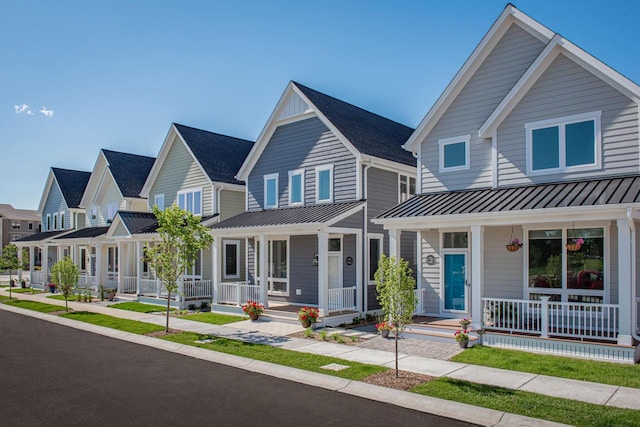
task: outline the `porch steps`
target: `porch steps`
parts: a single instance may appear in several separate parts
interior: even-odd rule
[[[116,293],[116,299],[119,301],[125,302],[134,301],[138,301],[138,297],[136,294],[120,293]]]
[[[263,316],[286,323],[294,324],[298,324],[300,323],[297,316],[297,313],[290,312],[265,309],[263,313]]]
[[[447,326],[443,327],[426,326],[421,324],[415,324],[415,323],[406,327],[404,335],[411,338],[424,339],[429,339],[435,341],[451,343],[456,343],[454,334],[457,328],[452,328]],[[475,334],[471,334],[468,339],[473,342],[477,340],[477,336]]]

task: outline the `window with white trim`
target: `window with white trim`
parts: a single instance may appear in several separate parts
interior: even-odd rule
[[[466,170],[470,168],[470,135],[448,138],[439,140],[439,172],[448,172]]]
[[[154,197],[154,206],[157,206],[160,211],[163,211],[164,209],[164,194],[156,194]]]
[[[316,177],[316,203],[322,203],[333,202],[333,165],[324,165],[315,167]]]
[[[113,220],[118,210],[118,204],[116,203],[112,203],[107,205],[107,223],[111,223]]]
[[[118,247],[107,247],[107,273],[118,273],[119,262],[118,257],[119,256],[118,251]]]
[[[57,230],[58,228],[58,215],[59,214],[55,213],[53,215],[53,230]]]
[[[191,189],[185,190],[178,192],[178,206],[182,209],[192,213],[194,215],[198,216],[202,215],[202,188],[198,189]]]
[[[45,222],[46,227],[46,231],[50,231],[51,229],[51,214],[47,214],[46,217],[46,224]]]
[[[65,213],[66,212],[62,211],[59,213],[60,219],[60,229],[64,230],[66,225],[65,222]]]
[[[30,222],[28,224],[28,230],[33,230],[33,224],[34,223]]]
[[[288,175],[289,177],[288,189],[289,195],[289,205],[304,205],[304,169],[299,169],[297,170],[289,171]]]
[[[403,202],[407,200],[416,194],[416,178],[405,175],[399,174],[399,202]]]
[[[97,218],[97,207],[93,206],[92,208],[91,206],[91,218],[92,220],[96,220]]]
[[[527,288],[529,299],[538,300],[542,296],[549,296],[551,301],[586,303],[603,303],[607,294],[605,270],[606,263],[605,254],[605,228],[586,228],[578,229],[556,228],[558,229],[528,230],[528,277]]]
[[[189,268],[185,269],[185,272],[183,276],[183,280],[200,280],[202,277],[202,250],[197,255],[193,261],[193,265]]]
[[[383,242],[382,237],[369,237],[369,282],[375,282],[375,274],[378,269],[378,265],[380,258],[382,254],[382,244]]]
[[[22,238],[22,236],[18,234],[11,234],[11,241],[16,241]]]
[[[223,251],[224,265],[223,276],[225,279],[240,278],[240,240],[225,240],[223,243]]]
[[[11,229],[16,230],[20,230],[21,228],[21,226],[20,221],[12,221],[11,225]]]
[[[601,111],[587,113],[525,124],[527,157],[527,174],[539,174],[563,172],[568,171],[596,169],[600,167],[601,134],[600,126]]]
[[[278,208],[278,185],[279,173],[264,175],[264,209]]]

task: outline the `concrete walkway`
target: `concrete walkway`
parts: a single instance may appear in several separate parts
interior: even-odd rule
[[[438,377],[442,376],[477,383],[537,393],[554,397],[576,400],[606,406],[640,410],[640,389],[616,386],[479,366],[400,353],[399,358],[399,369]],[[395,364],[395,356],[393,352],[334,343],[314,341],[302,338],[296,338],[285,336],[303,330],[301,326],[272,320],[252,322],[246,321],[220,326],[203,323],[177,318],[170,318],[170,328],[207,334],[254,343],[265,344],[295,351],[336,357],[347,360],[393,368]],[[68,303],[74,310],[95,312],[164,326],[166,320],[163,314],[147,314],[109,308],[101,303]],[[47,294],[16,294],[16,298],[64,305],[63,301],[46,298]],[[374,338],[372,343],[383,338]]]

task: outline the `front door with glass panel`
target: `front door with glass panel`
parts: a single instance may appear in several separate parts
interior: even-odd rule
[[[329,252],[328,253],[328,283],[329,289],[342,288],[342,263],[341,265],[342,253],[341,249],[342,243],[341,238],[330,238],[328,245]]]
[[[444,311],[467,312],[466,277],[466,263],[467,253],[444,253],[443,258],[443,278],[444,300]]]

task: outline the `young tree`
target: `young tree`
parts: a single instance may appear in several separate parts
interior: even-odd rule
[[[70,257],[66,256],[62,260],[55,263],[51,268],[51,280],[57,287],[65,299],[65,311],[68,311],[68,298],[71,296],[77,285],[79,277],[79,271],[78,266],[74,264]]]
[[[378,269],[375,273],[376,289],[378,294],[377,298],[380,303],[385,315],[386,320],[391,322],[395,336],[395,369],[397,378],[399,374],[398,367],[398,339],[400,334],[411,322],[417,302],[414,292],[415,284],[415,280],[411,275],[411,271],[406,260],[402,259],[396,260],[395,257],[387,257],[383,254],[378,264]]]
[[[201,224],[199,218],[175,205],[160,211],[156,205],[153,210],[158,222],[158,233],[161,241],[155,246],[146,245],[145,256],[148,262],[155,266],[158,278],[162,281],[168,293],[167,298],[166,327],[164,332],[169,332],[169,318],[170,302],[172,295],[178,292],[180,279],[183,274],[194,265],[195,261],[201,250],[210,245],[213,240],[212,236],[208,233],[208,229]]]
[[[18,258],[18,248],[13,244],[9,244],[4,247],[2,251],[2,255],[0,259],[0,264],[2,269],[8,269],[10,278],[9,285],[10,299],[12,299],[12,287],[13,283],[12,274],[12,270],[20,268],[20,262]]]

